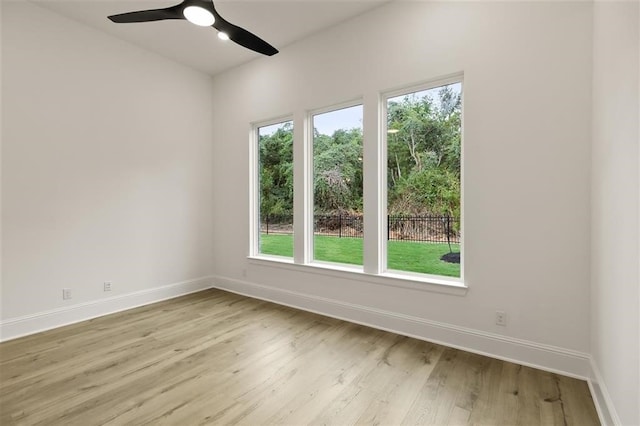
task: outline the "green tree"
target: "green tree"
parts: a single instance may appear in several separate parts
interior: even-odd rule
[[[293,211],[293,127],[291,123],[287,123],[282,127],[276,130],[273,134],[266,136],[260,136],[259,145],[260,180],[260,213],[262,217],[273,215],[291,215]]]
[[[388,135],[388,196],[390,213],[411,215],[420,214],[460,216],[461,100],[460,93],[451,86],[443,86],[434,97],[409,95],[388,104],[388,128],[397,131]],[[362,129],[338,129],[331,135],[320,134],[315,128],[313,145],[314,161],[313,177],[315,210],[319,213],[332,213],[338,211],[361,212],[363,203]],[[260,215],[293,214],[293,127],[291,123],[287,123],[272,134],[260,137],[259,153],[260,169]]]
[[[362,205],[362,131],[358,128],[352,129],[338,129],[330,136],[320,134],[314,128],[314,202],[316,211],[322,213],[329,213],[337,211],[362,211]]]
[[[398,101],[390,102],[388,106],[388,128],[392,130],[388,137],[388,188],[389,210],[390,214],[422,214],[459,216],[460,194],[460,156],[461,102],[460,93],[446,86],[439,90],[436,101],[428,96],[408,95]]]

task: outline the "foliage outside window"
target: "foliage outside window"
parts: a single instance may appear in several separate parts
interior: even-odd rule
[[[362,105],[349,107],[320,114],[313,115],[313,179],[314,201],[314,260],[350,264],[362,265],[363,201],[362,146]]]
[[[460,277],[461,149],[461,83],[455,83],[422,91],[405,94],[387,99],[387,269],[456,277]]]
[[[260,226],[258,250],[260,254],[276,255],[288,257],[293,257],[293,125],[291,121],[284,122],[258,128],[259,198],[259,219]]]

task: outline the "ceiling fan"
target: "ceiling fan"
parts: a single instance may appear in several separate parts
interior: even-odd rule
[[[183,2],[172,7],[131,12],[114,15],[107,17],[112,21],[116,23],[127,23],[144,22],[177,19],[185,19],[196,25],[203,26],[212,26],[218,30],[218,37],[223,40],[229,39],[242,46],[259,53],[269,56],[279,53],[277,49],[257,36],[248,31],[229,22],[222,18],[215,8],[212,0],[184,0]]]

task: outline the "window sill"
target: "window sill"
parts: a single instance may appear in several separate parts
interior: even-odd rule
[[[315,262],[307,264],[295,264],[292,259],[283,257],[262,255],[258,256],[248,256],[249,265],[290,270],[299,272],[323,275],[343,279],[361,281],[373,284],[413,290],[440,293],[459,296],[465,296],[469,287],[460,279],[432,276],[396,271],[389,271],[379,274],[371,274],[363,272],[362,267],[320,262]]]

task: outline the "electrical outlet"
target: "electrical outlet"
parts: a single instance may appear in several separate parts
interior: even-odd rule
[[[112,290],[112,282],[108,281],[107,281],[103,283],[103,290],[104,292],[108,292]]]
[[[495,321],[496,325],[502,326],[506,326],[506,313],[503,311],[496,311],[495,316]]]
[[[70,288],[63,288],[63,300],[67,300],[72,298],[72,292]]]

